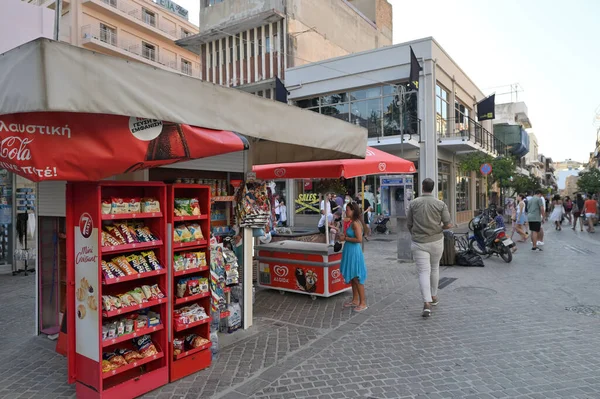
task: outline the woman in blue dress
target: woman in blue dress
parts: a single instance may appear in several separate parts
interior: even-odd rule
[[[342,257],[340,269],[346,283],[351,283],[352,287],[352,300],[344,303],[343,307],[353,307],[355,312],[361,312],[367,309],[364,284],[367,277],[367,273],[361,245],[363,237],[363,226],[361,218],[362,214],[357,203],[349,203],[346,208],[346,217],[350,220],[350,224],[344,232],[339,236],[340,241],[345,241],[342,253]]]

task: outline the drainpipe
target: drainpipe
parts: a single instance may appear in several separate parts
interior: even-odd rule
[[[54,36],[54,40],[59,41],[60,22],[62,11],[62,0],[56,0],[55,13],[55,17]]]

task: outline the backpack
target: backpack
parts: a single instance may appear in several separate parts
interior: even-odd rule
[[[457,253],[456,256],[456,265],[460,266],[473,267],[485,267],[483,260],[480,255],[479,255],[474,252],[469,250],[469,251]]]

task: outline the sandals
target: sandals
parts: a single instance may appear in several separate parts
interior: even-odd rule
[[[426,318],[431,316],[431,309],[429,308],[424,308],[422,313],[422,317]]]
[[[368,306],[360,306],[360,305],[355,307],[354,306],[353,311],[359,313],[364,311],[368,309]]]
[[[432,302],[429,303],[433,306],[437,306],[439,303],[439,298],[436,298],[434,301],[432,298]]]
[[[359,306],[352,301],[347,301],[343,303],[343,308],[348,308],[352,307],[353,308]]]

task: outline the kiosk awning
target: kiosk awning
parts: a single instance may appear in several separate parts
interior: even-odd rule
[[[388,174],[415,173],[416,170],[413,162],[404,159],[368,146],[365,159],[348,159],[280,164],[255,166],[254,170],[258,178],[270,180],[275,179],[299,179],[314,178],[318,179],[351,178],[367,175]]]
[[[249,94],[143,64],[105,55],[48,39],[40,38],[0,55],[0,115],[42,112],[60,112],[116,115],[159,120],[217,130],[236,132],[249,138],[253,147],[253,164],[263,164],[330,159],[361,158],[365,157],[367,133],[365,129],[328,117]]]

